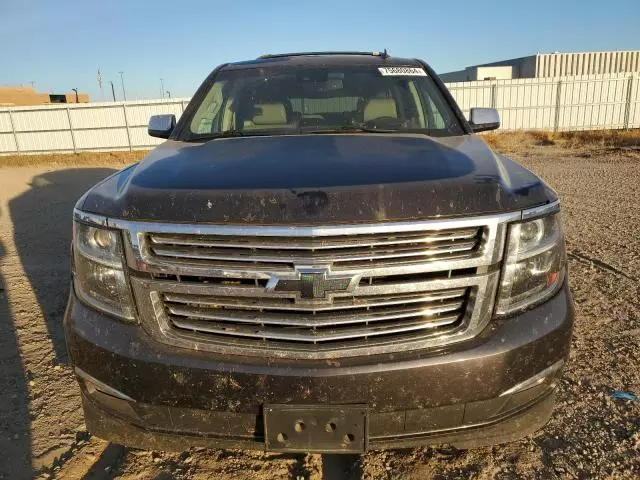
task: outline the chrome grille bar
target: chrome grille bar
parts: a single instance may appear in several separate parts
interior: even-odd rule
[[[173,324],[180,328],[197,332],[206,332],[220,335],[269,340],[312,343],[338,341],[350,339],[359,339],[376,336],[401,333],[437,327],[454,323],[460,318],[457,314],[435,320],[421,320],[389,322],[383,326],[374,325],[367,328],[365,335],[361,327],[351,328],[329,329],[325,332],[315,329],[291,329],[287,330],[281,329],[274,330],[266,328],[255,328],[238,324],[224,324],[216,322],[210,322],[195,320],[172,319]]]
[[[288,311],[258,311],[248,312],[243,309],[232,310],[218,307],[214,308],[204,308],[199,304],[185,304],[165,303],[165,307],[171,315],[191,318],[243,323],[307,327],[332,326],[355,323],[365,323],[418,316],[425,317],[433,317],[443,313],[460,311],[464,304],[464,298],[456,300],[434,304],[424,304],[372,310],[368,306],[363,312],[344,314],[340,311],[338,317],[335,312],[327,312],[320,314],[292,314]]]
[[[167,309],[173,322],[188,320],[212,320],[224,322],[241,323],[260,325],[275,325],[283,327],[302,327],[306,329],[313,329],[317,327],[323,327],[361,323],[380,322],[389,320],[416,317],[425,317],[426,323],[440,325],[441,317],[434,318],[437,313],[454,312],[461,309],[463,305],[462,301],[435,308],[415,309],[395,309],[363,315],[350,315],[341,317],[339,322],[333,317],[318,318],[314,316],[310,318],[303,316],[284,316],[275,314],[251,315],[244,315],[240,312],[231,312],[217,313],[210,310],[191,307],[179,307],[168,305]],[[459,313],[448,317],[452,319],[450,324],[459,319]],[[362,330],[360,336],[367,336]],[[429,321],[426,317],[434,317]]]
[[[241,307],[246,310],[258,310],[275,309],[285,311],[294,311],[315,314],[319,312],[379,307],[441,301],[459,297],[465,295],[465,289],[455,289],[435,292],[413,293],[390,295],[360,295],[356,297],[336,297],[330,305],[295,303],[289,298],[253,297],[242,297],[207,295],[189,295],[170,293],[163,294],[165,301],[173,303],[236,308]]]
[[[293,254],[285,249],[277,251],[271,250],[267,253],[260,253],[259,249],[244,250],[239,248],[228,249],[216,248],[185,247],[180,245],[173,245],[169,247],[159,247],[154,245],[150,247],[151,252],[157,256],[181,259],[222,260],[229,262],[237,261],[306,264],[312,263],[327,264],[342,262],[411,257],[427,257],[450,254],[458,252],[471,252],[479,241],[475,240],[465,241],[448,244],[433,245],[428,248],[404,247],[399,247],[392,249],[386,248],[380,249],[369,247],[364,251],[360,250],[333,254],[318,254],[313,251],[301,256],[298,250]]]
[[[431,243],[475,238],[478,234],[478,228],[469,228],[467,229],[433,231],[428,233],[420,232],[411,232],[393,235],[386,234],[380,235],[366,235],[358,236],[356,241],[350,236],[313,237],[309,238],[255,237],[236,237],[168,234],[150,234],[150,239],[153,244],[162,245],[173,245],[234,248],[269,249],[294,249],[305,250],[309,249],[318,250],[349,248],[354,248],[421,243]]]
[[[133,269],[152,273],[262,279],[268,279],[271,273],[287,273],[295,270],[295,262],[308,264],[331,263],[333,269],[365,276],[400,274],[411,272],[434,272],[477,267],[495,264],[501,259],[506,222],[520,218],[520,212],[468,218],[356,225],[275,227],[269,226],[195,225],[134,222],[109,219],[109,226],[123,229],[127,235],[126,249],[128,262]],[[346,255],[336,262],[335,256]],[[279,253],[286,248],[285,254]]]

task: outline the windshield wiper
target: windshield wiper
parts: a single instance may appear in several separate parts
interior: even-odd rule
[[[353,125],[343,125],[339,127],[334,127],[318,129],[308,130],[301,128],[300,131],[301,133],[312,134],[324,134],[347,133],[392,133],[399,132],[399,130],[393,129],[386,129],[370,128]]]
[[[216,134],[216,138],[217,138],[240,137],[245,135],[242,131],[235,129],[229,129],[231,130],[226,130],[218,134]]]
[[[246,135],[242,131],[234,129],[230,129],[219,133],[198,135],[195,135],[189,138],[189,141],[195,141],[193,142],[212,140],[220,138],[242,137]],[[256,134],[252,133],[252,135],[260,135]]]

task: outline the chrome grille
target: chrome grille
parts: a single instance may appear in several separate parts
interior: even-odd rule
[[[115,225],[127,232],[125,247],[135,297],[141,312],[140,318],[146,330],[159,341],[188,348],[240,355],[256,355],[289,358],[331,358],[422,349],[468,339],[478,334],[489,322],[498,280],[507,222],[515,216],[508,214],[464,219],[322,227],[223,226],[155,224],[119,221]],[[309,274],[315,279],[318,271],[326,273],[326,280],[347,279],[338,288],[305,290]]]
[[[153,233],[148,235],[147,242],[149,256],[160,261],[177,264],[191,264],[221,268],[288,269],[293,271],[296,265],[332,265],[333,270],[364,268],[380,265],[422,263],[426,261],[469,258],[476,254],[482,237],[483,227],[473,227],[461,229],[374,234],[357,236],[345,235],[335,235],[323,237],[286,237],[202,235],[188,235]]]
[[[416,293],[381,296],[377,295],[336,299],[330,305],[298,304],[289,299],[248,299],[244,297],[223,297],[177,294],[162,294],[166,314],[173,326],[187,331],[208,333],[226,337],[230,340],[243,339],[257,339],[264,342],[272,340],[280,342],[321,343],[365,340],[371,337],[386,337],[407,332],[414,332],[421,335],[434,332],[443,327],[450,329],[459,326],[464,311],[468,290],[463,288],[415,294]]]

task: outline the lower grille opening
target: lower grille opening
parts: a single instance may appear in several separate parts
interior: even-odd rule
[[[304,348],[309,345],[346,348],[371,342],[408,340],[418,338],[427,338],[454,332],[464,325],[471,288],[454,289],[380,296],[341,297],[326,305],[297,303],[292,299],[225,297],[165,293],[161,295],[165,314],[170,326],[178,332],[197,335],[207,339],[265,348]]]

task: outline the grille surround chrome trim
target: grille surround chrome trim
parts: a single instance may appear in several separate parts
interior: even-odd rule
[[[107,227],[109,219],[104,216],[82,211],[74,207],[73,216],[74,220],[80,222],[100,226]]]
[[[522,211],[522,219],[523,221],[532,219],[548,215],[552,213],[560,212],[560,200],[555,201],[547,204]]]
[[[286,359],[319,360],[347,357],[393,353],[401,351],[425,349],[456,343],[473,338],[485,328],[491,319],[499,276],[499,270],[485,274],[447,279],[430,280],[401,286],[403,291],[424,292],[444,290],[467,287],[472,287],[463,324],[460,328],[450,333],[428,338],[427,336],[401,342],[393,339],[378,339],[371,341],[366,345],[345,347],[338,345],[313,345],[313,348],[293,348],[276,344],[266,348],[246,345],[224,339],[208,338],[202,334],[182,333],[172,326],[165,312],[161,293],[178,293],[187,291],[203,295],[216,295],[223,289],[228,293],[238,293],[243,287],[228,287],[197,285],[190,285],[136,277],[132,277],[132,287],[141,311],[153,313],[140,318],[142,326],[155,340],[167,344],[192,350],[207,351],[225,355],[262,356]],[[366,294],[370,295],[382,287],[374,285],[366,288]]]
[[[358,268],[339,267],[339,273],[367,276],[377,276],[410,273],[446,271],[487,266],[498,262],[502,259],[507,223],[521,220],[521,211],[500,214],[455,219],[422,220],[413,222],[401,222],[336,226],[296,226],[288,227],[266,226],[200,225],[170,224],[161,224],[153,222],[110,220],[109,226],[122,229],[127,240],[125,244],[126,257],[131,268],[151,273],[155,273],[260,279],[269,279],[271,275],[287,275],[292,273],[292,269],[285,266],[270,268],[269,274],[258,272],[248,272],[244,269],[226,267],[222,268],[193,264],[180,264],[160,260],[151,255],[146,244],[145,237],[148,233],[172,233],[204,235],[255,236],[283,236],[290,235],[294,237],[352,235],[383,233],[397,233],[473,227],[485,227],[485,233],[481,241],[482,254],[471,258],[450,259],[436,260],[420,264],[409,264],[398,267]]]

